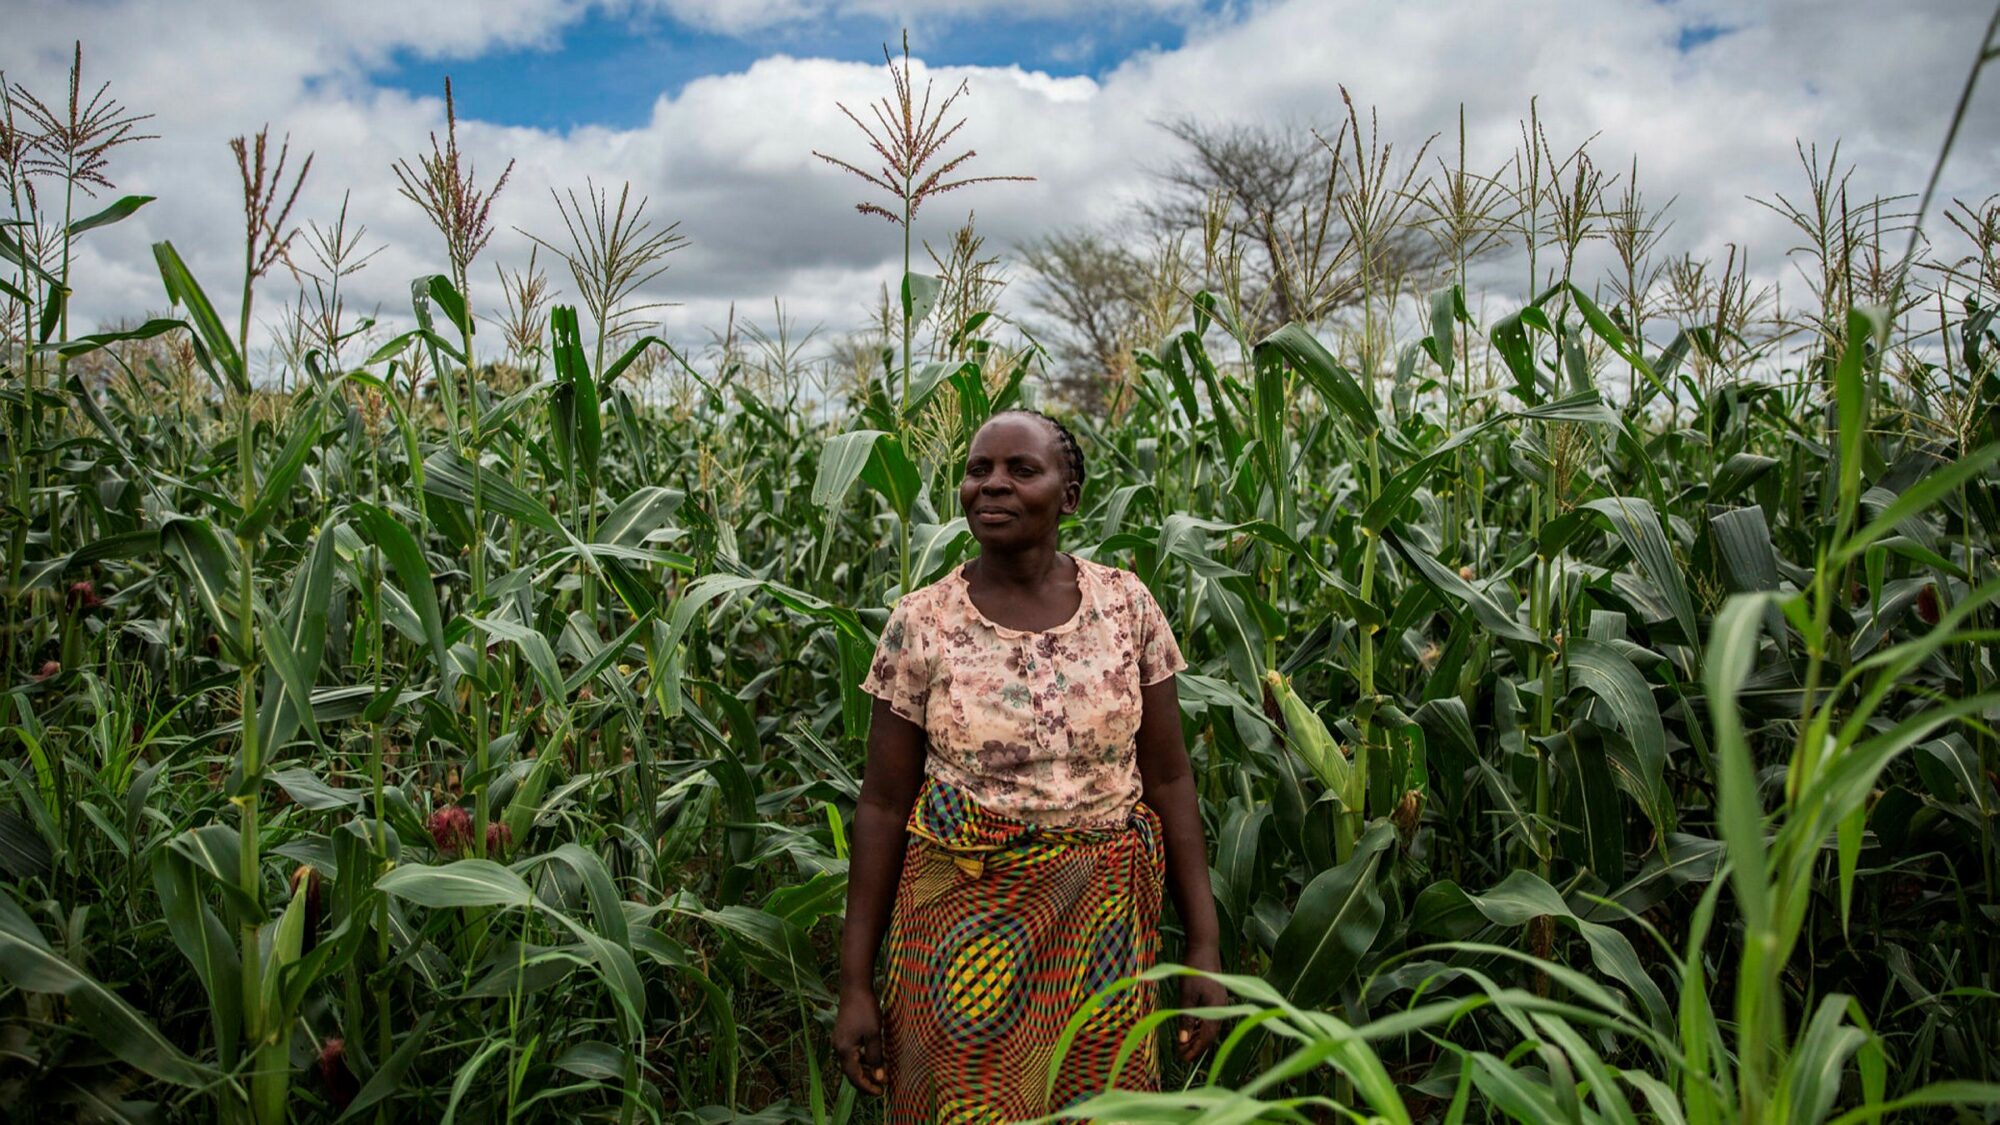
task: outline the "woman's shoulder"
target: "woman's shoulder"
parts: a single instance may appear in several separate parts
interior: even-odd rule
[[[1129,592],[1145,590],[1144,582],[1134,571],[1072,555],[1079,568],[1087,572],[1103,586]]]
[[[960,581],[958,567],[954,566],[937,580],[912,590],[893,603],[892,613],[911,620],[934,621],[947,614],[958,600],[954,584]]]

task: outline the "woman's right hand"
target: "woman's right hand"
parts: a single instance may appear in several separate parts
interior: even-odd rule
[[[865,1093],[879,1096],[886,1090],[887,1080],[883,1051],[882,1021],[878,1003],[872,988],[860,988],[842,992],[833,1032],[833,1044],[847,1078]]]

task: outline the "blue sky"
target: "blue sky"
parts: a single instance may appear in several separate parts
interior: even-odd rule
[[[1679,32],[1676,46],[1679,51],[1684,54],[1716,40],[1729,33],[1731,29],[1720,24],[1701,22],[1684,24]]]
[[[825,15],[737,36],[696,27],[663,13],[616,13],[594,6],[541,44],[456,58],[435,56],[407,47],[394,52],[392,64],[369,75],[375,86],[434,97],[450,75],[461,115],[500,124],[564,131],[583,124],[630,129],[644,124],[658,95],[674,95],[695,78],[740,72],[761,57],[780,54],[879,64],[885,43],[895,49],[901,30],[896,22],[867,14]],[[1186,18],[1139,11],[1014,18],[1000,12],[925,21],[911,30],[911,52],[934,66],[1017,66],[1054,75],[1100,77],[1137,52],[1181,48],[1187,33]],[[1198,15],[1223,11],[1222,0],[1205,0]]]

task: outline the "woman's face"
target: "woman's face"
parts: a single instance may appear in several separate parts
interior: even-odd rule
[[[1061,517],[1076,510],[1079,488],[1071,481],[1065,446],[1054,427],[1041,418],[1026,414],[1002,414],[988,421],[974,436],[959,491],[961,506],[973,535],[984,549],[1012,550],[1056,540]]]

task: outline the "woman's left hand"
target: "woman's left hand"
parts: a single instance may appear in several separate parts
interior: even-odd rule
[[[1176,1054],[1183,1063],[1190,1063],[1213,1044],[1219,1034],[1220,1024],[1216,1020],[1191,1014],[1184,1014],[1179,1017],[1176,1038]],[[1180,976],[1180,1008],[1216,1007],[1230,1003],[1227,990],[1218,982],[1206,976]],[[1221,972],[1219,953],[1211,949],[1187,952],[1183,964],[1212,972]]]

